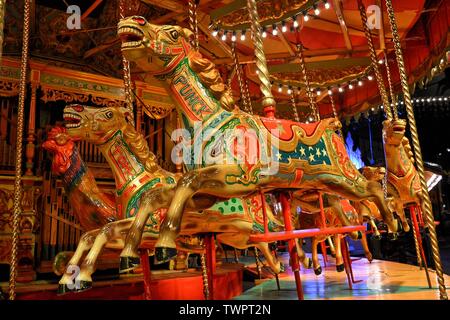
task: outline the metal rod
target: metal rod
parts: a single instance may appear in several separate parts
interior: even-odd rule
[[[387,49],[383,50],[386,72],[388,83],[390,93],[391,103],[391,109],[393,117],[394,120],[398,120],[398,112],[396,103],[396,99],[391,75],[390,68],[388,60]]]
[[[443,300],[448,300],[439,250],[439,245],[435,228],[431,201],[429,195],[425,178],[424,166],[422,158],[422,154],[420,144],[411,97],[408,84],[408,80],[406,72],[396,20],[391,0],[386,0],[386,5],[390,23],[400,78],[407,115],[410,126],[410,128],[417,168],[422,188],[423,198],[423,205],[425,213],[426,221],[429,230],[432,253],[435,265],[436,273],[439,286],[440,298]]]
[[[431,290],[432,286],[428,270],[427,262],[425,254],[423,249],[422,238],[420,233],[420,229],[417,220],[415,207],[418,207],[416,206],[410,206],[410,215],[412,219],[413,223],[413,225],[414,237],[417,238],[417,244],[419,251],[417,252],[418,254],[418,261],[421,255],[419,267],[420,265],[420,267],[424,266],[425,272],[427,279],[428,285]]]
[[[367,16],[365,7],[361,0],[358,0],[358,5],[363,26],[366,38],[368,43],[371,62],[371,65],[374,72],[377,84],[379,90],[386,115],[388,119],[392,119],[392,114],[388,97],[382,76],[378,66],[377,56],[375,50],[372,38],[371,32],[368,26],[367,21]]]
[[[4,32],[4,19],[6,3],[6,0],[0,0],[0,64],[2,60],[3,50]]]
[[[314,98],[313,91],[312,93],[308,75],[307,74],[306,65],[303,52],[303,46],[301,42],[297,44],[297,54],[300,61],[301,70],[303,77],[306,89],[306,94],[308,98],[310,107],[314,117],[315,121],[319,121],[320,119],[320,114]]]
[[[263,48],[263,43],[261,33],[261,27],[259,21],[259,17],[257,9],[256,0],[247,0],[247,7],[251,23],[252,38],[255,49],[256,65],[258,77],[261,83],[260,88],[263,95],[262,101],[262,105],[266,116],[273,118],[275,114],[275,104],[276,104],[271,91],[271,84],[269,78],[269,74],[265,54]]]
[[[245,95],[245,91],[242,74],[242,70],[240,65],[239,62],[236,51],[236,43],[234,40],[231,45],[231,52],[238,81],[240,92],[243,109],[247,112],[249,112],[249,109]]]
[[[29,55],[30,20],[31,8],[33,0],[25,0],[24,7],[24,16],[23,33],[22,46],[21,69],[19,88],[19,99],[17,121],[16,153],[15,164],[14,196],[13,215],[13,226],[12,243],[10,267],[9,296],[9,300],[14,300],[16,296],[15,290],[16,286],[19,239],[20,228],[19,224],[22,211],[21,202],[23,193],[22,184],[22,165],[23,145],[24,123],[24,114],[26,95],[27,76]]]

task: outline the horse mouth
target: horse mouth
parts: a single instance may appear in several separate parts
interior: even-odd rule
[[[65,112],[63,116],[65,123],[66,128],[71,129],[77,128],[81,126],[81,116],[78,115],[74,113],[66,112]]]
[[[401,133],[405,131],[403,130],[406,129],[402,126],[394,126],[393,129],[393,131],[397,133]]]
[[[118,34],[122,42],[122,49],[129,49],[138,47],[141,45],[144,38],[144,33],[139,29],[135,27],[131,26],[123,26],[118,29]]]

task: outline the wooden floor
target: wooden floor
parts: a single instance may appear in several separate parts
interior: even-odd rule
[[[436,275],[433,270],[429,270],[431,280],[433,288],[429,290],[425,271],[415,266],[386,261],[375,260],[370,263],[364,258],[353,262],[353,271],[356,281],[361,280],[361,282],[353,284],[353,290],[349,289],[345,272],[336,273],[333,258],[329,257],[328,267],[324,268],[322,263],[323,273],[317,277],[312,270],[301,270],[301,277],[305,300],[423,300],[430,300],[439,299],[439,292],[437,288]],[[295,282],[289,267],[289,273],[280,278],[280,292],[277,288],[275,279],[268,280],[246,291],[241,295],[234,298],[240,300],[284,300],[297,299]],[[448,290],[450,285],[450,277],[446,275],[445,280]]]

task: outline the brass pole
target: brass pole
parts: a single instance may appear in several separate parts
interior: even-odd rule
[[[299,116],[295,99],[294,90],[295,89],[292,89],[291,94],[291,102],[294,114],[294,118],[296,122],[300,122],[300,120]]]
[[[421,150],[414,113],[410,95],[407,76],[403,58],[400,39],[398,31],[394,12],[391,0],[386,0],[386,5],[393,38],[394,45],[401,83],[408,120],[409,122],[415,157],[418,172],[422,188],[423,198],[423,205],[425,213],[426,221],[429,230],[432,253],[434,261],[441,299],[444,300],[448,300],[445,284],[444,276],[440,257],[438,241],[434,223],[434,218],[432,210],[432,206],[427,187]]]
[[[320,114],[314,98],[313,93],[311,90],[311,88],[308,75],[307,74],[306,66],[303,51],[303,46],[301,43],[297,44],[297,54],[300,61],[301,70],[305,84],[306,90],[306,94],[309,100],[310,107],[313,113],[313,114],[315,121],[320,121]]]
[[[4,19],[6,3],[6,0],[0,0],[0,63],[1,63],[3,52],[4,30]]]
[[[365,34],[368,44],[372,68],[374,72],[377,84],[379,90],[386,115],[389,120],[392,119],[392,114],[388,97],[382,76],[378,66],[377,56],[375,50],[370,30],[367,24],[367,16],[365,7],[361,0],[358,0],[358,5],[363,26]]]
[[[330,101],[332,107],[333,115],[336,120],[339,120],[338,117],[337,111],[335,106],[334,97],[333,99],[333,94],[328,93]],[[339,128],[337,131],[339,136],[343,139],[344,139],[344,137],[341,129]]]
[[[205,253],[202,253],[201,256],[202,277],[203,281],[203,290],[205,298],[205,300],[209,300],[209,285],[208,274],[206,264],[206,260]]]
[[[391,101],[391,108],[394,120],[398,120],[398,112],[396,103],[396,99],[393,86],[388,58],[387,52],[386,49],[382,52],[384,53],[384,58],[386,71]]]
[[[246,97],[244,92],[245,92],[243,80],[242,75],[242,70],[240,65],[239,62],[236,51],[236,43],[234,40],[231,45],[231,52],[238,81],[240,90],[241,98],[243,109],[247,112],[249,112],[249,110]]]
[[[125,104],[130,113],[130,117],[128,119],[133,126],[135,126],[133,105],[134,99],[132,93],[132,89],[130,69],[130,64],[123,54],[122,56],[123,72],[124,85],[125,97]],[[119,0],[119,13],[120,19],[125,19],[125,6],[126,0]],[[138,127],[137,130],[141,130]]]
[[[192,42],[194,49],[198,51],[199,49],[198,27],[197,12],[198,0],[189,0],[188,8],[188,12],[189,24],[190,28],[194,34],[194,38]]]
[[[246,101],[248,108],[249,112],[253,114],[253,110],[252,103],[249,90],[248,84],[246,79],[246,75],[244,67],[241,66],[242,68],[243,87],[244,91],[244,98]]]
[[[247,0],[247,7],[251,23],[252,38],[255,47],[256,65],[258,76],[261,83],[260,86],[262,93],[263,93],[262,104],[265,113],[267,117],[274,117],[275,113],[275,104],[276,104],[271,91],[271,84],[269,78],[269,74],[265,54],[263,48],[263,44],[260,25],[259,20],[259,16],[257,10],[256,0]]]
[[[24,5],[24,19],[22,45],[21,70],[19,88],[19,99],[17,121],[16,153],[15,164],[14,198],[13,211],[13,226],[12,243],[10,269],[9,294],[9,300],[15,300],[16,294],[15,290],[16,286],[19,238],[20,229],[21,203],[23,193],[22,184],[22,167],[23,145],[24,123],[24,111],[25,107],[27,78],[29,51],[30,25],[30,18],[32,2],[34,0],[25,0]]]

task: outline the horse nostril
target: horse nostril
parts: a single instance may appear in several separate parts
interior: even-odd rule
[[[80,112],[82,112],[84,109],[85,108],[81,105],[73,105],[72,107],[75,111]]]

